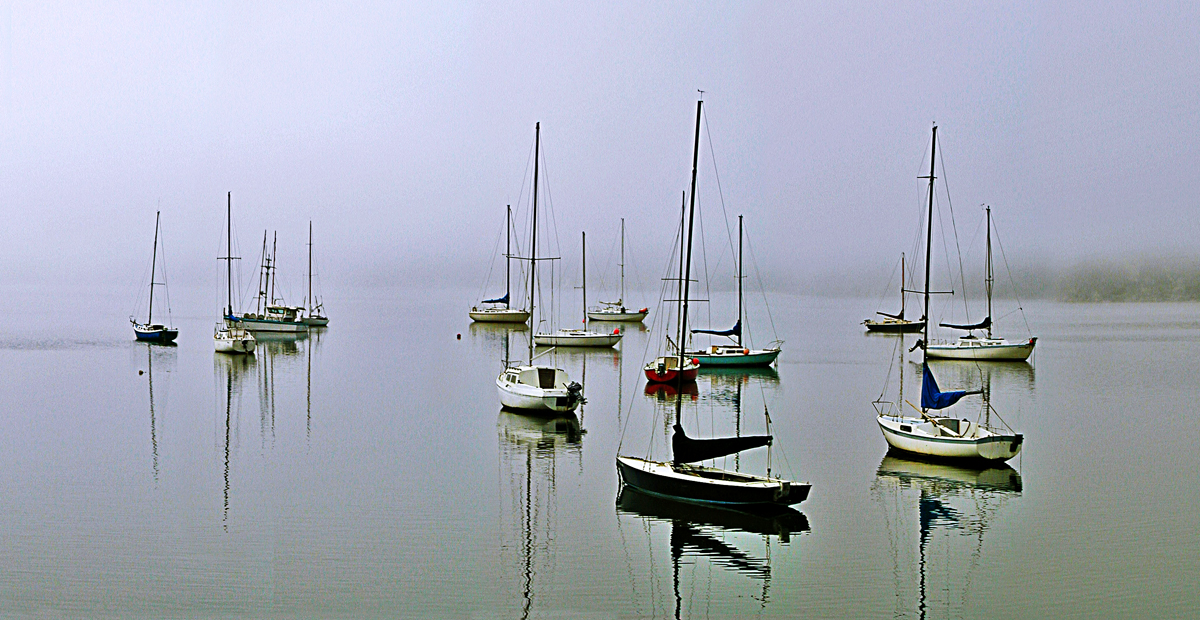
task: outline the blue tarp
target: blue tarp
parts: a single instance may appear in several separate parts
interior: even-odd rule
[[[965,391],[957,391],[941,392],[932,373],[927,364],[923,364],[923,382],[921,400],[921,405],[922,409],[942,409],[951,406],[968,393]]]
[[[506,295],[502,297],[494,299],[485,300],[481,303],[496,303],[508,305],[509,301],[509,294],[506,293]]]
[[[722,331],[714,330],[694,329],[690,331],[693,333],[699,333],[710,334],[720,336],[741,336],[741,324],[740,320],[731,329]]]

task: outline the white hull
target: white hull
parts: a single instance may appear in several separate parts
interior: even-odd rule
[[[578,406],[581,399],[577,391],[573,394],[569,387],[571,383],[565,371],[546,367],[530,366],[507,368],[496,380],[500,400],[503,407],[511,409],[561,413],[574,411]],[[552,373],[553,380],[546,383],[551,387],[541,387],[538,373]]]
[[[1027,342],[1015,343],[1002,339],[987,339],[963,338],[958,341],[945,343],[930,343],[925,349],[925,355],[927,359],[939,359],[995,361],[1022,361],[1027,359],[1032,353],[1036,343],[1036,338],[1030,338]]]
[[[1007,435],[997,434],[968,421],[945,418],[934,418],[946,426],[938,426],[925,419],[881,415],[876,418],[888,444],[899,450],[924,456],[945,459],[969,461],[973,460],[1006,461],[1020,453],[1023,441],[1023,435]]]
[[[277,321],[265,319],[260,319],[240,317],[235,317],[230,320],[236,325],[252,332],[298,333],[306,331],[309,327],[299,320],[295,321]]]
[[[529,319],[530,313],[524,310],[504,309],[481,309],[473,308],[469,313],[470,318],[474,321],[481,322],[506,323],[526,323]]]
[[[214,348],[216,353],[243,354],[252,354],[256,347],[256,340],[252,335],[243,330],[227,331],[221,330],[214,333]]]
[[[581,330],[561,330],[552,334],[534,334],[534,343],[539,346],[590,347],[611,347],[621,340],[622,334],[618,332],[610,333],[600,333]]]
[[[609,312],[605,311],[590,311],[586,313],[590,320],[614,322],[642,322],[649,312],[645,311],[639,311],[635,312],[629,311],[624,312],[616,311]]]

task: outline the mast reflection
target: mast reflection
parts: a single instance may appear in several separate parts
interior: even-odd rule
[[[546,558],[553,555],[559,467],[563,461],[574,462],[576,475],[582,473],[582,431],[578,418],[573,414],[546,417],[525,415],[502,409],[497,420],[502,491],[506,490],[501,499],[501,554],[506,567],[516,564],[520,573],[521,619],[529,618],[534,609],[539,572],[548,570]],[[514,563],[509,556],[516,551],[521,558]]]
[[[762,585],[757,598],[760,610],[765,610],[770,601],[771,571],[771,546],[773,537],[786,546],[792,541],[792,536],[810,531],[809,519],[802,513],[789,507],[768,507],[760,509],[737,508],[684,502],[653,496],[626,485],[617,497],[616,510],[618,517],[633,517],[642,521],[643,527],[648,532],[657,526],[669,526],[674,614],[676,620],[684,616],[684,601],[681,592],[680,565],[688,563],[684,557],[705,558],[713,565],[758,582]],[[760,538],[764,549],[760,558],[734,545],[744,533]],[[653,548],[649,556],[653,563]]]
[[[164,401],[169,383],[168,379],[176,364],[177,349],[172,342],[169,346],[147,343],[138,343],[146,348],[146,374],[149,404],[149,418],[151,449],[151,466],[152,476],[156,486],[159,481],[160,470],[159,461],[159,446],[158,437]],[[158,407],[156,410],[156,381],[158,385]],[[155,371],[157,364],[159,375],[156,380]]]
[[[897,593],[895,615],[900,618],[908,615],[910,586],[906,585],[906,563],[900,559],[907,533],[912,531],[912,517],[916,514],[916,611],[919,618],[924,619],[931,609],[938,609],[938,616],[962,617],[972,572],[982,559],[984,537],[1002,506],[1022,493],[1021,475],[1007,464],[970,468],[908,458],[889,453],[881,462],[872,489],[876,500],[883,506],[894,555],[894,577]],[[931,560],[939,564],[931,574],[947,577],[946,583],[931,587],[929,582]],[[960,592],[953,592],[953,581],[961,581]],[[929,553],[936,544],[936,553]]]
[[[255,356],[239,355],[234,356],[217,354],[214,358],[214,374],[217,393],[222,396],[217,399],[219,406],[218,420],[221,427],[223,460],[223,486],[222,527],[227,533],[230,504],[231,472],[231,455],[241,441],[237,432],[241,410],[242,380],[255,364]]]

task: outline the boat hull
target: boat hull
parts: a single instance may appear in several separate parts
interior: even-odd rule
[[[882,333],[913,333],[922,331],[924,328],[924,322],[920,321],[894,320],[890,320],[876,321],[867,319],[863,324],[869,332]]]
[[[677,500],[707,504],[748,506],[765,505],[785,506],[799,503],[807,498],[811,485],[787,480],[773,479],[712,468],[653,461],[632,457],[618,456],[616,460],[619,478],[622,483],[647,494]]]
[[[529,319],[530,313],[523,310],[501,309],[473,309],[469,313],[470,318],[474,321],[488,323],[526,323]]]
[[[780,349],[769,349],[765,350],[743,350],[737,353],[712,354],[700,352],[692,352],[687,354],[698,361],[701,367],[707,369],[715,367],[761,367],[768,366],[774,363],[781,351]]]
[[[178,337],[178,330],[173,328],[168,328],[160,326],[150,326],[134,325],[135,339],[139,341],[165,343],[173,342]]]
[[[1019,434],[1007,435],[995,434],[979,437],[934,436],[916,429],[924,420],[886,416],[878,416],[877,421],[885,439],[890,446],[900,451],[924,457],[949,461],[972,462],[1001,462],[1009,460],[1019,453],[1023,444],[1023,436]]]
[[[308,326],[300,320],[294,321],[281,321],[269,319],[262,319],[246,317],[230,316],[225,318],[235,326],[254,332],[299,333],[307,330]]]
[[[614,322],[642,322],[648,314],[648,310],[633,312],[615,312],[593,311],[588,312],[587,315],[590,320]]]
[[[534,334],[534,345],[543,346],[576,347],[612,347],[622,339],[622,333],[606,333],[586,332],[575,330],[565,330],[559,333],[549,334]]]
[[[681,371],[674,368],[662,368],[658,365],[652,363],[644,368],[645,375],[648,381],[654,383],[662,383],[673,384],[679,382],[694,382],[698,375],[699,365],[686,365]]]
[[[327,317],[315,316],[301,318],[301,321],[306,325],[310,327],[324,327],[329,324],[329,320]]]
[[[1003,340],[969,340],[963,339],[958,342],[929,344],[925,349],[925,358],[932,359],[986,361],[1026,361],[1033,351],[1036,343],[1037,338],[1030,338],[1027,342],[1013,343]]]

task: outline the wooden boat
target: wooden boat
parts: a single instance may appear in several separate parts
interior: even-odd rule
[[[925,348],[926,359],[941,359],[991,361],[1024,361],[1033,353],[1037,338],[1031,337],[1022,341],[1012,341],[994,336],[992,330],[992,299],[994,279],[991,242],[991,210],[989,205],[986,209],[987,219],[987,249],[985,267],[985,290],[987,301],[987,317],[979,323],[967,325],[940,323],[942,327],[967,331],[967,334],[954,341],[929,342]],[[986,330],[986,337],[976,337],[972,332],[977,330]]]
[[[255,337],[243,326],[229,319],[233,315],[232,298],[233,283],[232,264],[238,258],[232,256],[231,191],[227,196],[227,235],[226,256],[219,259],[227,262],[226,276],[227,282],[227,303],[222,312],[223,316],[214,329],[214,350],[219,353],[244,354],[253,354],[256,346]]]
[[[728,337],[733,340],[733,344],[712,345],[708,351],[692,351],[687,353],[705,369],[716,367],[757,367],[768,366],[774,363],[782,351],[777,340],[774,346],[763,349],[754,349],[744,346],[742,340],[743,290],[742,259],[743,217],[739,214],[738,221],[738,317],[734,327],[728,330],[691,329],[692,334],[700,333]]]
[[[506,291],[504,296],[492,299],[483,300],[480,305],[473,306],[469,313],[470,318],[475,322],[498,323],[527,323],[530,318],[530,312],[525,310],[510,308],[510,289],[511,283],[510,262],[513,257],[511,253],[511,234],[512,230],[511,221],[511,204],[507,208],[505,267],[506,277]]]
[[[982,419],[974,421],[930,413],[948,408],[969,394],[983,394],[983,390],[969,391],[941,391],[927,363],[923,363],[921,408],[912,407],[917,416],[903,410],[903,359],[901,359],[900,396],[895,403],[884,401],[882,396],[873,403],[877,413],[877,422],[888,444],[898,450],[923,456],[958,461],[1004,461],[1016,455],[1023,445],[1023,435],[1014,433],[1000,420],[1002,427],[991,423],[992,408],[985,398]],[[936,159],[936,125],[933,129],[931,168],[929,176],[929,202],[928,229],[926,237],[926,274],[923,295],[925,316],[929,316],[931,243],[933,214],[934,166]],[[927,320],[924,330],[924,337],[914,348],[927,347],[929,327]],[[902,357],[904,348],[900,347]]]
[[[130,321],[133,327],[136,339],[140,341],[163,343],[173,342],[178,337],[178,330],[173,327],[153,322],[154,296],[155,286],[166,286],[165,277],[163,282],[156,282],[157,267],[158,241],[160,226],[160,212],[156,211],[156,223],[152,253],[152,260],[149,289],[149,303],[147,319],[145,323],[140,323],[134,318],[130,316]]]
[[[501,403],[504,407],[523,410],[548,411],[559,413],[574,411],[583,400],[581,384],[571,381],[565,370],[534,364],[534,341],[530,337],[528,364],[508,367],[495,379]],[[537,258],[537,212],[540,147],[540,122],[535,127],[535,144],[530,255],[530,272],[529,313],[533,316],[535,305]]]
[[[232,326],[240,327],[252,332],[298,333],[307,331],[308,327],[303,320],[304,307],[277,304],[274,289],[276,268],[275,263],[275,253],[276,243],[272,241],[271,252],[267,250],[267,234],[264,230],[263,245],[256,312],[246,312],[239,315],[231,312],[225,317]]]
[[[620,243],[620,292],[618,300],[614,302],[600,302],[601,306],[587,311],[587,317],[592,320],[616,322],[642,322],[648,314],[648,308],[643,308],[639,310],[633,310],[626,308],[624,304],[625,294],[625,276],[624,272],[625,262],[625,237],[624,218],[621,218]]]
[[[546,333],[538,333],[534,335],[534,344],[541,346],[591,347],[611,347],[618,343],[623,335],[618,327],[611,332],[598,332],[586,329],[560,329],[554,332]],[[583,319],[585,326],[588,319],[586,292],[586,233],[583,233],[582,238],[583,257],[582,266],[582,293],[584,313]]]
[[[880,319],[867,319],[862,322],[869,332],[888,333],[911,333],[920,332],[924,326],[924,318],[916,321],[905,319],[907,293],[912,292],[905,289],[905,282],[907,275],[905,264],[905,257],[902,252],[900,268],[901,276],[900,286],[901,300],[901,308],[898,314],[893,314],[877,311],[876,314],[884,317]]]

